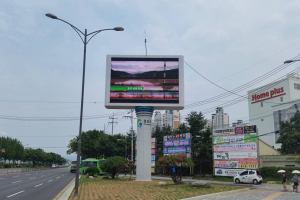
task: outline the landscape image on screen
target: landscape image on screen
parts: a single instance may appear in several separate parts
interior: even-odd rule
[[[170,103],[179,104],[179,63],[178,58],[115,58],[113,57],[111,61],[111,72],[110,95],[110,102],[113,103]]]

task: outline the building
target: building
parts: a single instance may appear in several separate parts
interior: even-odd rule
[[[152,127],[152,131],[155,131],[155,127],[160,127],[160,128],[169,126],[173,128],[178,128],[180,123],[180,114],[179,110],[166,110],[164,114],[161,114],[161,112],[157,111],[154,113],[154,122]]]
[[[242,120],[237,120],[237,122],[233,122],[232,125],[232,127],[239,127],[248,126],[249,124],[250,123],[246,123]]]
[[[280,148],[282,144],[276,143],[279,136],[280,123],[284,121],[289,121],[292,116],[297,112],[300,105],[300,78],[298,74],[290,74],[285,78],[280,80],[252,90],[248,91],[249,125],[257,125],[258,131],[258,135],[264,135],[259,138],[264,142],[276,149]]]
[[[216,110],[216,114],[212,114],[212,116],[211,125],[212,129],[219,129],[229,127],[229,116],[226,112],[225,114],[224,111],[222,107],[217,107]]]

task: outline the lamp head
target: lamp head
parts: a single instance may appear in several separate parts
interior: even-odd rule
[[[124,31],[124,28],[120,27],[114,27],[114,29],[112,30],[119,31]]]
[[[58,19],[57,16],[54,15],[50,13],[47,13],[46,16],[53,19]]]
[[[286,64],[294,62],[293,60],[287,60],[283,63]]]

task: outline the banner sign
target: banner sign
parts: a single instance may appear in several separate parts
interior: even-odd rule
[[[217,136],[213,137],[213,143],[214,145],[219,144],[237,144],[252,143],[256,143],[256,134],[251,134],[247,135],[243,135],[227,136]]]
[[[244,127],[235,127],[235,134],[244,134]]]
[[[215,168],[215,175],[218,176],[228,176],[233,177],[238,174],[244,171],[244,169],[227,169]]]
[[[151,155],[151,161],[155,161],[155,155]]]
[[[190,138],[190,133],[182,133],[184,134],[180,134],[174,135],[164,136],[164,141],[173,140],[178,140]]]
[[[245,126],[244,129],[244,134],[252,133],[256,133],[257,131],[256,125],[252,125],[254,126]]]
[[[258,161],[256,160],[239,161],[216,161],[215,159],[214,163],[214,167],[227,168],[258,168]]]
[[[239,135],[237,136],[221,136],[213,137],[213,144],[222,144],[226,143],[231,144],[235,143],[236,144],[240,144],[244,143],[244,137],[243,135]]]
[[[218,145],[214,145],[213,148],[214,152],[220,152],[218,151],[225,152],[235,151],[244,152],[248,152],[257,151],[256,143],[251,143],[247,144],[228,144]]]
[[[168,154],[181,153],[187,153],[191,152],[191,147],[189,146],[179,146],[177,147],[164,147],[164,154]]]
[[[176,146],[190,146],[190,138],[186,138],[188,139],[174,140],[164,141],[164,145],[165,147]]]
[[[155,148],[151,149],[151,155],[155,155],[155,149],[153,149]]]
[[[257,159],[257,152],[214,152],[214,160],[250,160]]]
[[[224,129],[214,129],[213,131],[213,135],[234,135],[235,133],[235,132],[234,128],[228,128]]]

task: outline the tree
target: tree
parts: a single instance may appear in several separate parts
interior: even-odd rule
[[[165,168],[167,173],[170,175],[174,183],[176,184],[180,183],[182,179],[182,175],[187,168],[190,167],[194,166],[194,165],[193,161],[189,158],[187,158],[186,154],[173,154],[175,155],[165,156],[164,156],[158,159],[158,161],[160,165],[161,168]]]
[[[284,154],[300,154],[300,115],[298,111],[290,120],[289,122],[282,122],[280,126],[280,136],[277,142],[282,144],[281,148],[281,152]]]
[[[212,160],[212,137],[211,139],[212,134],[210,130],[211,129],[205,129],[206,122],[202,113],[201,112],[197,113],[198,112],[193,111],[186,117],[186,121],[187,121],[190,128],[192,147],[192,158],[195,164],[199,169],[198,173],[203,175],[207,173],[212,174],[213,165]],[[204,169],[203,171],[203,167],[205,167]]]
[[[112,178],[115,178],[115,176],[118,176],[121,170],[125,168],[127,163],[127,160],[122,157],[118,156],[113,156],[115,157],[110,157],[105,160],[101,165],[100,167],[102,170],[103,171],[109,173]]]

